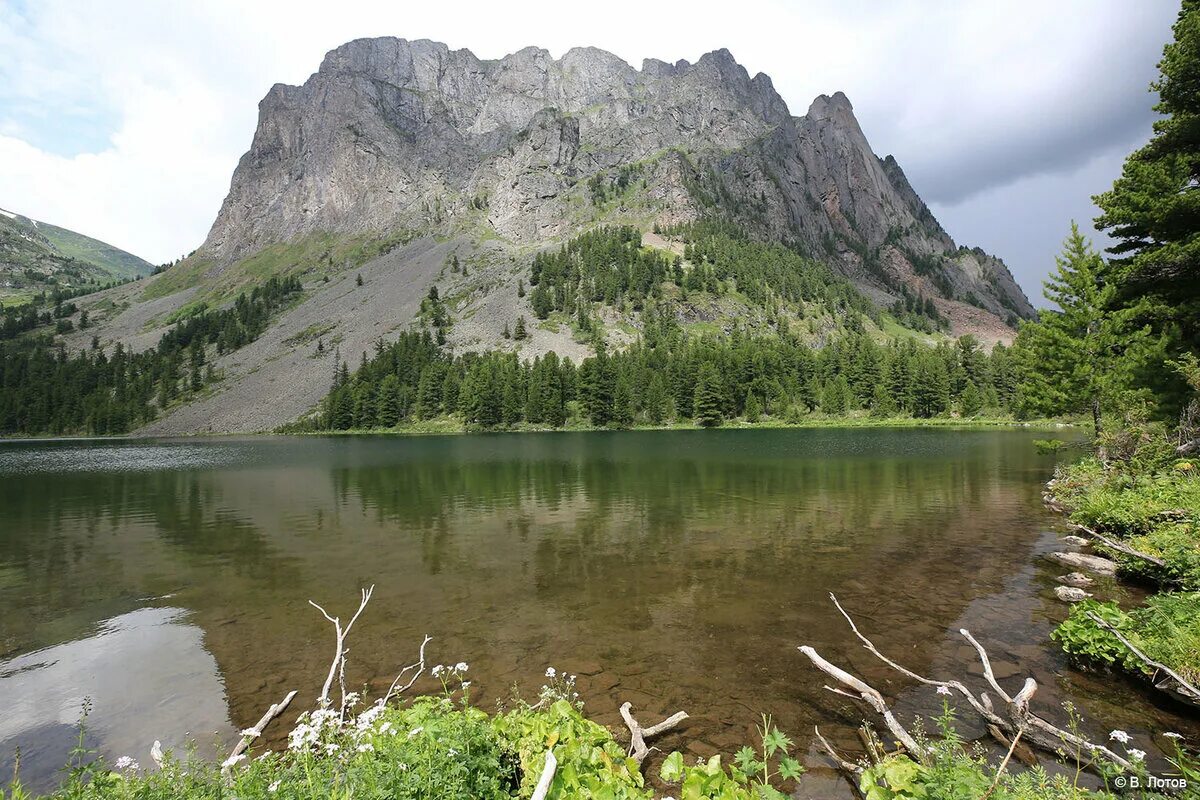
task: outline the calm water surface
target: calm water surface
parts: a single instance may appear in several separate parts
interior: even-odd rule
[[[809,739],[814,723],[851,749],[860,709],[821,689],[824,680],[795,649],[806,642],[895,698],[902,714],[931,713],[940,707],[932,691],[898,679],[857,646],[827,596],[833,591],[883,650],[920,672],[978,679],[971,652],[956,631],[968,626],[993,653],[1000,676],[1018,685],[1024,673],[1039,679],[1038,707],[1059,720],[1064,699],[1080,707],[1090,732],[1196,730],[1138,688],[1070,670],[1047,636],[1066,610],[1051,595],[1056,570],[1038,556],[1055,548],[1058,535],[1039,498],[1054,461],[1035,452],[1029,432],[873,429],[529,434],[410,438],[274,438],[155,441],[67,441],[0,444],[0,767],[7,770],[18,747],[25,780],[49,786],[73,741],[82,703],[90,697],[89,742],[111,757],[129,754],[147,764],[152,740],[222,750],[291,687],[315,698],[332,648],[331,632],[307,599],[348,615],[362,586],[376,584],[375,598],[351,638],[350,679],[381,690],[429,632],[432,662],[469,661],[476,699],[487,708],[516,688],[535,695],[547,665],[578,674],[581,694],[595,718],[618,727],[617,705],[628,699],[647,723],[684,708],[694,719],[658,744],[703,755],[740,746],[763,711],[796,737],[811,766],[822,765]]]

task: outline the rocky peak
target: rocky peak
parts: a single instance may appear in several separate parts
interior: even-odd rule
[[[759,235],[796,243],[819,257],[831,258],[850,276],[885,299],[901,284],[917,282],[926,294],[957,291],[953,280],[914,279],[913,261],[935,256],[952,262],[958,250],[909,185],[895,160],[876,158],[843,92],[817,97],[803,117],[793,117],[766,74],[750,75],[725,48],[702,55],[695,64],[645,59],[639,71],[611,53],[592,47],[572,48],[557,60],[545,49],[530,47],[491,62],[433,41],[385,37],[350,41],[327,54],[319,69],[300,87],[277,85],[264,98],[253,143],[235,171],[230,191],[202,250],[219,263],[228,263],[270,244],[317,231],[359,233],[428,228],[469,216],[477,197],[488,197],[487,224],[515,244],[542,243],[570,234],[587,221],[578,214],[586,180],[632,164],[644,165],[647,198],[664,222],[715,212],[738,218]],[[1032,311],[1019,289],[1001,284],[986,263],[960,292],[995,313]],[[719,184],[723,208],[707,208],[692,188],[705,182]],[[898,263],[890,272],[879,264]]]

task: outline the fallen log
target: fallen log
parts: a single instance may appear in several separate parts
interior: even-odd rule
[[[1165,665],[1152,659],[1135,646],[1118,630],[1093,612],[1088,611],[1085,615],[1099,626],[1113,634],[1143,665],[1152,670],[1151,681],[1155,687],[1189,704],[1200,707],[1200,689],[1190,683],[1177,673]]]
[[[1072,523],[1071,527],[1076,530],[1085,533],[1090,537],[1110,549],[1147,562],[1161,568],[1166,566],[1165,562],[1160,558],[1137,550],[1124,543],[1107,536],[1085,526]]]

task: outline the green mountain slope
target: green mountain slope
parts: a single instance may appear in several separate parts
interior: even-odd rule
[[[23,301],[43,291],[63,290],[73,292],[88,286],[98,286],[148,275],[154,267],[141,258],[108,244],[73,231],[0,209],[0,305]]]

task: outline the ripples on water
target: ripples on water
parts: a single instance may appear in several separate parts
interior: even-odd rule
[[[1135,688],[1070,671],[1047,637],[1065,609],[1051,598],[1054,572],[1037,558],[1057,542],[1038,494],[1054,462],[1035,452],[1028,432],[867,429],[550,434],[409,438],[363,437],[5,443],[0,446],[0,660],[0,696],[13,711],[0,720],[0,759],[22,747],[24,777],[46,786],[61,763],[84,695],[96,704],[89,722],[98,749],[148,762],[148,744],[193,738],[205,748],[250,724],[291,687],[312,698],[327,663],[328,629],[306,600],[349,611],[360,586],[378,584],[374,601],[354,631],[351,678],[381,691],[428,631],[433,662],[469,661],[479,704],[490,707],[514,686],[532,696],[548,664],[576,674],[590,713],[619,728],[618,703],[628,699],[648,719],[683,708],[694,716],[687,729],[657,744],[702,754],[739,747],[765,711],[806,748],[814,722],[851,748],[860,711],[820,688],[824,681],[794,649],[805,642],[897,697],[901,713],[934,713],[941,707],[928,688],[908,686],[864,655],[827,599],[833,590],[882,649],[917,670],[961,677],[973,656],[955,631],[966,625],[984,641],[1009,680],[1032,672],[1042,685],[1038,700],[1051,716],[1062,699],[1075,700],[1089,719],[1139,732],[1187,726]]]

